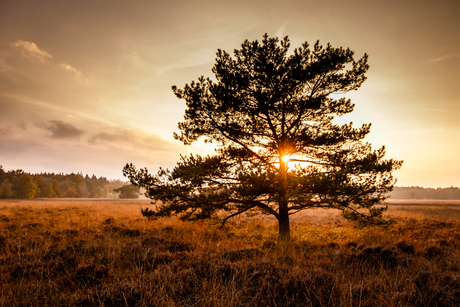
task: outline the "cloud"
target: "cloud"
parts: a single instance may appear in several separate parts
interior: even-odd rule
[[[286,23],[284,23],[281,27],[276,30],[275,36],[279,38],[279,39],[283,39],[285,36],[284,32],[285,34]]]
[[[71,124],[58,120],[51,120],[46,123],[36,125],[39,127],[46,130],[51,133],[50,137],[53,138],[57,139],[61,139],[76,138],[80,136],[84,133],[84,130],[79,129]]]
[[[75,79],[82,81],[86,81],[86,78],[84,78],[83,73],[79,70],[78,70],[67,64],[59,64],[60,67],[65,70],[69,72],[73,75]]]
[[[0,138],[6,136],[6,137],[10,135],[12,131],[10,126],[9,125],[7,126],[2,128],[1,126],[0,129]]]
[[[429,60],[428,62],[434,63],[448,60],[458,58],[460,58],[460,53],[455,53],[446,55],[433,59]]]
[[[176,61],[170,62],[159,69],[157,73],[159,76],[170,71],[199,66],[210,64],[214,62],[215,49],[207,48],[203,48],[190,52],[188,52],[186,56]]]
[[[23,120],[22,120],[18,122],[17,125],[24,130],[27,130],[27,123]]]
[[[52,55],[51,55],[45,51],[39,48],[35,43],[22,40],[17,40],[17,41],[13,43],[8,43],[11,47],[20,49],[23,56],[28,58],[32,58],[41,61],[39,62],[44,62],[48,59],[52,59]]]
[[[150,71],[152,65],[148,62],[143,59],[137,52],[132,52],[132,53],[124,55],[122,57],[119,64],[121,66],[128,65],[139,69],[146,72]]]
[[[131,149],[144,150],[147,152],[177,152],[179,145],[169,142],[154,134],[143,131],[135,131],[128,129],[111,128],[110,131],[101,132],[95,135],[88,140],[89,144],[94,145],[96,144],[103,145],[101,144],[119,147],[125,147]]]
[[[123,130],[125,131],[109,132],[101,132],[90,138],[88,141],[90,144],[94,144],[103,142],[114,143],[123,142],[127,141],[129,138],[135,134],[128,130]]]

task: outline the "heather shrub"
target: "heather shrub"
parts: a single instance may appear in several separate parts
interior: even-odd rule
[[[334,217],[329,220],[322,216],[312,216],[305,222],[298,221],[293,227],[293,239],[289,245],[277,241],[276,225],[269,220],[245,220],[229,223],[223,230],[215,225],[199,222],[182,222],[176,219],[163,219],[152,221],[140,218],[137,205],[95,203],[90,206],[62,203],[43,204],[35,202],[9,203],[0,208],[0,215],[7,217],[0,220],[0,305],[9,306],[286,306],[457,306],[460,298],[460,223],[456,221],[427,221],[423,219],[397,219],[396,223],[385,228],[373,227],[357,228]]]

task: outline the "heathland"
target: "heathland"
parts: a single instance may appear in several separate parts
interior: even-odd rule
[[[111,200],[44,199],[40,200],[0,200],[0,306],[458,306],[460,302],[460,201],[390,201],[385,217],[394,221],[390,226],[361,228],[341,218],[339,213],[332,210],[308,210],[292,217],[292,242],[288,245],[277,242],[277,223],[270,218],[250,215],[231,220],[222,228],[213,221],[183,222],[171,217],[149,222],[140,213],[140,206],[148,206],[150,202],[143,200]]]

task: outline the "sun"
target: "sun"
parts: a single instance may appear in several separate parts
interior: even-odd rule
[[[311,162],[306,160],[305,158],[297,154],[292,154],[288,155],[284,155],[282,158],[282,160],[285,164],[287,168],[287,169],[292,170],[296,168],[298,166],[305,167],[311,164]]]

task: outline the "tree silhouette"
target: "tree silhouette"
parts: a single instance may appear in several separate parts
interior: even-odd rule
[[[234,57],[219,49],[213,71],[216,81],[202,77],[180,89],[175,86],[171,87],[177,97],[186,101],[185,121],[179,123],[180,135],[174,134],[175,138],[187,145],[203,137],[206,142],[217,142],[216,155],[203,157],[196,155],[184,156],[172,171],[161,168],[156,175],[150,175],[146,168],[138,170],[130,163],[122,170],[133,184],[145,188],[147,197],[165,202],[155,210],[143,209],[143,214],[151,218],[178,214],[184,220],[211,218],[227,211],[221,222],[250,210],[275,216],[279,223],[279,239],[290,240],[289,215],[308,208],[334,208],[342,210],[344,217],[363,222],[372,222],[380,219],[384,209],[373,207],[386,198],[386,193],[392,190],[395,181],[391,172],[400,167],[402,161],[384,160],[384,147],[373,151],[371,145],[362,141],[369,132],[370,123],[354,129],[352,123],[339,125],[332,122],[335,117],[352,112],[354,107],[350,100],[330,96],[358,89],[366,78],[365,74],[369,67],[367,54],[355,62],[352,50],[332,47],[329,43],[325,48],[317,42],[312,49],[306,42],[289,54],[289,39],[269,38],[266,34],[261,42],[245,40],[240,49],[234,51]]]
[[[136,186],[129,184],[125,185],[123,185],[123,186],[113,190],[114,192],[119,193],[120,193],[119,196],[120,199],[135,199],[139,198],[140,190],[140,188]]]

